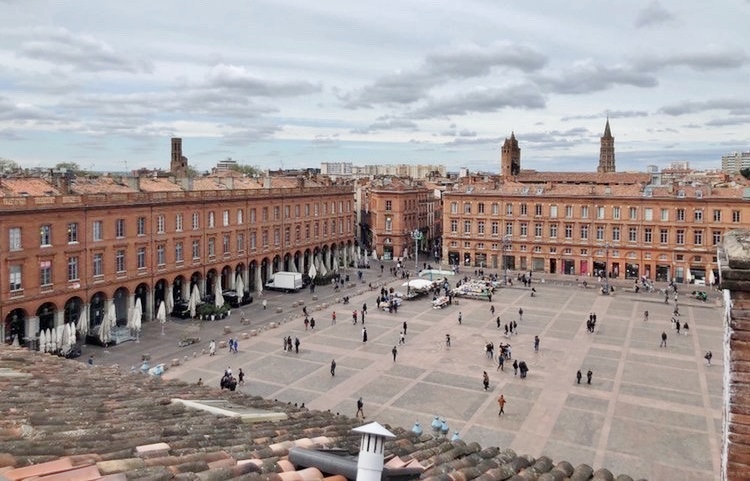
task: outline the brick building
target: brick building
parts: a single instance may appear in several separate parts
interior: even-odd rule
[[[585,173],[528,171],[521,168],[520,148],[514,134],[502,146],[500,176],[468,176],[444,194],[443,257],[451,264],[456,265],[586,276],[608,274],[614,278],[637,278],[644,276],[653,280],[714,283],[718,276],[715,251],[726,231],[747,225],[750,220],[750,190],[743,184],[711,178],[682,182],[672,179],[668,184],[654,183],[651,173],[614,172],[614,144],[608,120],[602,142],[598,172]]]
[[[10,341],[16,334],[20,342],[36,337],[37,331],[77,321],[84,310],[93,329],[102,322],[105,312],[114,304],[118,324],[126,323],[138,298],[141,302],[145,319],[151,319],[160,303],[171,293],[175,302],[186,299],[194,284],[202,295],[213,293],[218,282],[222,289],[233,289],[240,278],[247,291],[259,291],[272,273],[283,269],[306,273],[312,263],[332,271],[335,265],[347,265],[356,253],[352,186],[312,177],[268,177],[260,179],[237,177],[165,178],[114,178],[106,176],[94,179],[56,178],[48,181],[40,178],[0,178],[0,251],[3,265],[0,280],[0,313],[3,340]],[[173,154],[172,168],[184,169],[181,155]]]
[[[386,260],[404,257],[413,258],[415,249],[418,245],[420,256],[424,255],[425,262],[433,258],[433,246],[439,241],[441,233],[440,199],[435,196],[435,191],[427,186],[424,182],[400,177],[384,177],[373,179],[361,193],[361,200],[365,213],[363,219],[365,243],[378,257]]]

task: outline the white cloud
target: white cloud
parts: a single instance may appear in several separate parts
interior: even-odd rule
[[[638,13],[635,20],[635,26],[638,28],[650,27],[675,20],[673,14],[668,11],[657,1],[652,1],[651,3],[641,10]]]

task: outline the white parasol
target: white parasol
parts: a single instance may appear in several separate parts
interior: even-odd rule
[[[314,263],[315,262],[311,263],[308,273],[308,277],[309,276],[311,280],[314,280],[316,278],[317,274],[317,270],[314,264]]]
[[[114,303],[111,303],[99,327],[98,335],[101,342],[106,345],[110,342],[111,338],[111,329],[114,325],[116,321],[116,314],[115,307]]]
[[[174,309],[174,295],[173,290],[172,288],[168,288],[166,293],[165,294],[165,313],[171,313]]]
[[[685,272],[685,281],[686,283],[690,283],[691,279],[692,279],[691,272],[689,267],[686,267]]]
[[[50,328],[47,328],[46,330],[47,348],[47,352],[53,352],[54,349],[53,349],[55,341],[55,336],[53,332]]]
[[[69,335],[68,342],[69,342],[71,347],[73,347],[76,343],[76,330],[75,326],[72,322],[65,325],[68,326]]]
[[[143,315],[141,299],[137,297],[135,305],[132,316],[132,328],[136,333],[136,342],[139,342],[139,334],[142,327],[142,319]]]
[[[224,300],[222,292],[221,283],[220,279],[216,277],[215,282],[215,305],[217,308],[221,308],[224,304]]]
[[[70,340],[70,326],[67,322],[62,327],[62,337],[60,345],[60,349],[63,354],[67,354],[71,347]]]
[[[321,276],[321,277],[325,277],[328,273],[327,268],[326,270],[325,264],[321,261],[319,264],[319,272]]]
[[[235,284],[235,290],[237,294],[238,298],[238,302],[240,302],[241,303],[244,297],[244,290],[245,288],[243,280],[241,275],[238,273],[236,277]]]
[[[64,327],[63,325],[59,325],[55,330],[56,340],[56,351],[58,351],[62,350],[63,346],[64,334]]]
[[[85,337],[88,333],[89,327],[89,323],[88,308],[84,307],[81,311],[78,319],[77,328],[81,335]]]
[[[197,306],[200,301],[200,295],[197,284],[194,284],[192,289],[190,295],[188,302],[188,308],[190,311],[191,318],[194,318],[196,314],[196,310]]]
[[[709,270],[708,278],[708,282],[710,286],[713,286],[716,282],[715,274],[714,273],[713,269]]]
[[[39,351],[44,352],[48,351],[47,350],[47,345],[46,335],[44,330],[41,330],[39,336]]]
[[[164,328],[166,321],[166,309],[164,301],[161,301],[157,310],[156,316],[156,320],[160,322],[162,330],[162,335],[164,335]]]
[[[402,284],[402,286],[408,286],[413,289],[421,290],[422,289],[426,289],[432,286],[433,282],[426,279],[416,278],[417,279],[412,279]]]
[[[378,259],[377,252],[374,250],[373,249],[372,256],[373,260],[377,260]]]

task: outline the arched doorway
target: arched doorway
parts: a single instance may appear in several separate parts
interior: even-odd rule
[[[129,290],[125,287],[120,287],[114,292],[113,301],[115,306],[116,324],[118,327],[127,325],[128,320],[129,302]]]
[[[5,318],[5,342],[10,345],[16,338],[20,345],[25,345],[26,341],[26,330],[27,314],[25,310],[18,308],[11,311]]]
[[[256,261],[252,261],[249,266],[249,270],[247,278],[247,284],[246,289],[250,291],[256,291],[256,274],[258,269],[258,265]]]
[[[220,279],[222,291],[227,290],[233,285],[234,281],[231,277],[232,277],[232,270],[230,266],[223,266],[221,273],[221,277]]]
[[[36,315],[39,319],[39,330],[55,329],[55,315],[57,310],[55,304],[50,302],[46,302],[39,307],[36,312]]]
[[[103,320],[105,314],[106,300],[106,295],[102,292],[96,292],[92,297],[90,302],[89,313],[89,321],[92,328],[97,326],[101,324]]]
[[[181,274],[174,279],[173,284],[172,291],[175,304],[179,302],[183,301],[183,286],[185,279]]]
[[[190,288],[188,294],[189,296],[192,291],[195,285],[197,287],[200,295],[202,296],[204,294],[201,292],[202,284],[202,275],[200,272],[196,271],[191,275],[190,284]]]
[[[272,272],[274,273],[284,269],[282,263],[281,258],[279,255],[275,255],[273,259],[272,264]]]
[[[291,261],[292,257],[290,253],[286,253],[284,256],[283,266],[283,270],[286,271],[295,271],[295,269],[293,269],[291,265]]]
[[[64,323],[77,323],[83,308],[83,300],[79,297],[72,297],[65,303],[64,308],[64,317],[63,319]]]
[[[144,283],[140,283],[136,288],[135,293],[134,304],[139,298],[141,302],[141,308],[144,315],[142,320],[145,321],[151,320],[145,316],[148,312],[147,308],[148,304],[148,300],[149,286]]]
[[[261,280],[263,287],[268,281],[268,268],[269,262],[268,258],[264,258],[261,262],[260,268]]]
[[[204,295],[207,297],[213,295],[215,292],[215,288],[216,282],[220,282],[220,279],[218,279],[218,275],[216,269],[210,269],[206,274],[205,287],[205,291]]]
[[[164,279],[159,279],[154,286],[154,297],[153,312],[155,316],[157,310],[160,304],[164,301],[166,305],[167,285],[167,281]],[[144,313],[145,311],[145,304],[144,306]],[[171,296],[171,291],[169,293]]]

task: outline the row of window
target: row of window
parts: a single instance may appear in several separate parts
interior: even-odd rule
[[[639,242],[639,230],[643,230],[641,241],[648,244],[655,243],[654,239],[658,235],[658,243],[666,245],[670,243],[670,231],[673,229],[632,226],[625,227],[617,226],[610,226],[610,237],[606,239],[606,225],[597,225],[594,229],[594,240],[603,242],[608,241],[618,242],[623,240],[623,234],[627,234],[627,242]],[[575,224],[571,223],[560,224],[551,222],[548,226],[548,238],[553,239],[558,239],[560,227],[562,227],[562,237],[567,240],[573,240]],[[529,222],[519,222],[517,233],[515,222],[505,222],[504,229],[504,235],[512,236],[516,235],[521,238],[529,238]],[[685,245],[688,229],[674,229],[674,239],[676,245]],[[693,245],[704,245],[704,229],[692,229]],[[591,225],[578,225],[578,240],[589,240]],[[533,224],[533,237],[542,239],[545,223],[539,222]],[[490,236],[500,236],[500,221],[491,221],[490,226]],[[473,235],[473,222],[468,220],[463,222],[463,235]],[[718,245],[721,241],[722,231],[712,230],[712,245]],[[459,221],[454,219],[450,223],[450,230],[451,234],[459,235]],[[486,223],[480,220],[477,225],[476,235],[485,235]]]
[[[666,208],[655,209],[649,207],[643,208],[643,219],[638,219],[639,207],[627,207],[628,220],[636,220],[653,221],[657,213],[660,220],[666,222],[670,220],[670,209]],[[597,206],[593,208],[595,219],[606,219],[606,208],[602,206]],[[611,218],[615,220],[621,219],[624,208],[617,206],[611,206]],[[673,219],[680,221],[686,221],[686,208],[676,208]],[[704,210],[696,207],[693,211],[693,221],[701,223],[704,219]],[[579,218],[585,219],[590,217],[590,206],[578,206],[579,212]],[[529,205],[521,202],[518,206],[518,216],[529,216]],[[533,204],[534,217],[540,217],[545,216],[543,204]],[[564,218],[574,218],[574,205],[565,205],[564,210]],[[722,222],[723,214],[721,209],[713,209],[712,214],[713,222]],[[551,218],[558,218],[558,205],[549,205],[547,215]],[[505,216],[515,216],[515,207],[513,203],[505,203]],[[741,223],[741,212],[737,210],[731,210],[731,219],[733,223]],[[500,203],[492,203],[490,215],[500,216]],[[465,201],[463,208],[463,214],[472,214],[473,203]],[[459,202],[451,202],[451,214],[459,214]],[[484,202],[476,204],[478,214],[486,214]]]
[[[23,289],[22,278],[22,264],[10,265],[9,280],[10,291],[18,291]],[[43,259],[39,264],[40,274],[40,287],[53,285],[52,268],[52,261]],[[68,256],[67,261],[67,282],[79,281],[79,256]],[[93,278],[104,276],[104,253],[93,253],[91,266]],[[114,261],[115,272],[122,274],[126,272],[126,249],[117,249],[114,253]],[[143,246],[138,246],[135,251],[136,259],[136,268],[140,270],[147,268],[147,248]],[[166,266],[166,244],[157,244],[156,249],[156,266]],[[174,245],[174,257],[175,263],[184,262],[184,242],[176,241]],[[201,243],[199,239],[192,239],[191,244],[191,253],[193,261],[199,261],[201,257]],[[207,254],[209,258],[216,257],[217,237],[208,237],[207,242]],[[231,237],[228,233],[221,238],[222,255],[231,255]],[[242,254],[245,250],[245,233],[236,233],[236,251]],[[257,247],[257,232],[251,232],[249,236],[249,249],[254,251]],[[261,245],[268,248],[269,231],[264,229],[261,233]],[[275,246],[280,246],[280,229],[274,229],[274,242]],[[295,229],[295,241],[301,241],[301,230],[298,225]],[[285,243],[290,243],[291,229],[287,228],[285,232]],[[313,227],[314,236],[318,236],[320,230],[316,222]],[[310,239],[310,225],[305,228],[306,240]],[[327,231],[327,224],[324,223],[324,236]]]
[[[14,251],[23,249],[22,236],[22,229],[18,227],[13,227],[8,230],[9,240],[9,250]],[[328,235],[330,225],[330,233],[334,235],[338,227],[338,234],[344,234],[344,230],[347,223],[343,220],[332,219],[328,221],[321,221],[323,228],[323,235]],[[52,224],[42,224],[40,228],[40,247],[46,247],[52,246]],[[70,244],[79,242],[79,223],[70,221],[67,225],[67,242]],[[104,241],[104,221],[97,220],[92,222],[92,237],[94,241]],[[115,219],[115,238],[125,238],[125,219]],[[145,236],[146,232],[145,224],[145,217],[140,217],[136,219],[137,236]],[[157,233],[164,234],[164,216],[160,214],[157,218]],[[176,214],[176,232],[182,232],[182,214]],[[296,240],[300,241],[300,226],[296,226]],[[319,223],[315,221],[314,226],[316,238],[318,235]],[[309,239],[310,224],[306,224],[306,239]],[[352,233],[353,226],[349,225],[346,233]],[[289,226],[285,229],[289,232]]]

